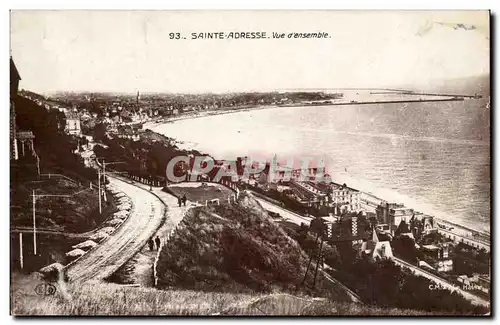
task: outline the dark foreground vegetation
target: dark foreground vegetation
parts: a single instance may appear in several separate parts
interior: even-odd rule
[[[324,242],[323,247],[324,262],[332,268],[327,272],[356,293],[365,304],[386,308],[408,308],[419,310],[466,315],[482,315],[488,312],[488,308],[474,305],[457,293],[444,289],[429,290],[429,286],[433,283],[426,278],[414,275],[409,271],[396,265],[390,260],[383,260],[371,261],[365,258],[357,258],[357,252],[350,243],[340,243],[333,245]],[[310,254],[317,254],[318,246],[314,244],[316,238],[313,234],[305,232],[299,226],[286,222],[279,222],[290,236],[296,240],[304,250]]]

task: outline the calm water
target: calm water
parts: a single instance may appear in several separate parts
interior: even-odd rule
[[[394,201],[401,202],[420,211],[459,222],[477,229],[489,231],[490,205],[490,111],[486,109],[484,100],[470,100],[462,102],[420,103],[346,106],[302,107],[282,107],[178,121],[156,127],[156,131],[185,142],[185,147],[192,147],[221,158],[233,158],[239,155],[266,154],[269,158],[274,153],[282,157],[295,157],[305,155],[323,158],[332,177],[336,180]]]

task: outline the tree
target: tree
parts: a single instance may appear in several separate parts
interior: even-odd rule
[[[95,141],[104,141],[106,137],[106,124],[102,123],[96,124],[93,130],[92,135]]]

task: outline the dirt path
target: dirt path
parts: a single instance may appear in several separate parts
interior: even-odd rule
[[[71,281],[101,280],[109,276],[132,257],[146,244],[148,239],[153,235],[162,224],[164,220],[166,209],[165,205],[157,196],[153,195],[147,190],[129,182],[109,176],[110,184],[127,195],[132,201],[133,208],[128,218],[111,236],[77,260],[66,267],[66,273]]]
[[[146,243],[137,254],[125,264],[118,273],[121,280],[130,283],[138,284],[145,287],[152,287],[154,283],[153,278],[153,265],[158,253],[156,246],[153,251],[150,250],[148,245]],[[153,236],[154,237],[158,236],[163,244],[168,238],[168,236],[175,228],[183,218],[185,213],[192,205],[192,203],[188,201],[185,206],[179,207],[177,201],[176,197],[168,193],[162,191],[161,188],[153,187],[151,192],[158,196],[167,207],[166,219],[162,226],[157,230]],[[149,185],[137,184],[137,186],[149,191]]]

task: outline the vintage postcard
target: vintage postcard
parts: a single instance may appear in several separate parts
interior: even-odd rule
[[[172,316],[491,316],[491,196],[490,11],[268,11],[12,10],[10,14],[10,285],[11,315]]]

